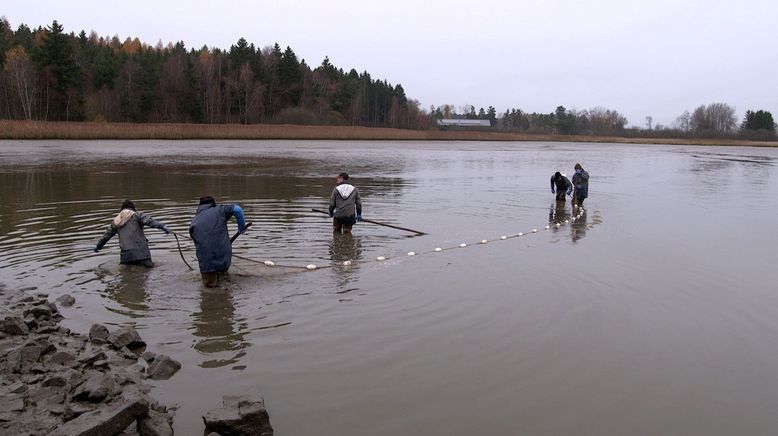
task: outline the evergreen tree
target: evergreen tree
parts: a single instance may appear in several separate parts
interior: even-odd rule
[[[51,108],[49,115],[52,119],[69,120],[78,120],[82,103],[82,97],[80,93],[81,81],[80,70],[75,62],[72,45],[67,35],[63,33],[63,28],[55,19],[44,34],[43,45],[33,52],[33,59],[40,70],[44,72],[44,83],[52,92],[47,94],[47,107]]]

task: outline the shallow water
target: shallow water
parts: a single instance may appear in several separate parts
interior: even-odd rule
[[[67,326],[84,333],[93,322],[136,326],[152,351],[168,354],[183,363],[183,369],[169,381],[157,382],[154,395],[166,404],[179,404],[174,427],[179,434],[201,434],[203,412],[220,405],[222,395],[262,393],[277,434],[576,435],[629,434],[773,434],[778,432],[778,275],[774,267],[778,204],[778,149],[585,144],[437,142],[151,141],[0,141],[0,283],[20,287],[34,286],[54,297],[70,292],[78,303],[64,312]],[[98,255],[90,251],[125,197],[179,233],[186,258],[195,266],[191,244],[185,237],[199,195],[241,204],[254,227],[235,242],[235,253],[245,258],[293,266],[318,265],[318,270],[265,275],[267,268],[239,259],[222,288],[205,290],[180,259],[174,238],[152,228],[146,231],[156,269],[119,267],[116,237]],[[423,237],[363,222],[350,237],[333,236],[327,217],[310,211],[325,208],[337,172],[348,171],[363,197],[365,218],[428,232]],[[591,174],[590,195],[580,220],[564,224],[575,215],[569,204],[556,205],[548,181],[556,169],[570,174],[579,161]]]

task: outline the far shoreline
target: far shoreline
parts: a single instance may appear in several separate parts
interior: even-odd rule
[[[491,131],[413,130],[373,127],[349,126],[324,126],[273,124],[213,124],[69,122],[20,121],[0,120],[0,140],[226,140],[354,140],[409,141],[480,141],[563,142],[686,145],[778,147],[778,141],[759,141],[719,138],[632,138],[611,136],[533,134]]]

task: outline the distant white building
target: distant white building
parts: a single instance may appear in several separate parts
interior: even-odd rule
[[[485,127],[487,128],[491,127],[490,120],[486,119],[438,119],[437,122],[438,127],[476,127],[481,128]]]

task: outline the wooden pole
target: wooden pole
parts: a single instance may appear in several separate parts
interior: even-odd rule
[[[367,219],[362,219],[363,222],[371,223],[376,225],[388,227],[413,233],[420,235],[426,235],[427,233],[411,229],[398,226]],[[311,208],[312,211],[329,215],[327,211]]]

